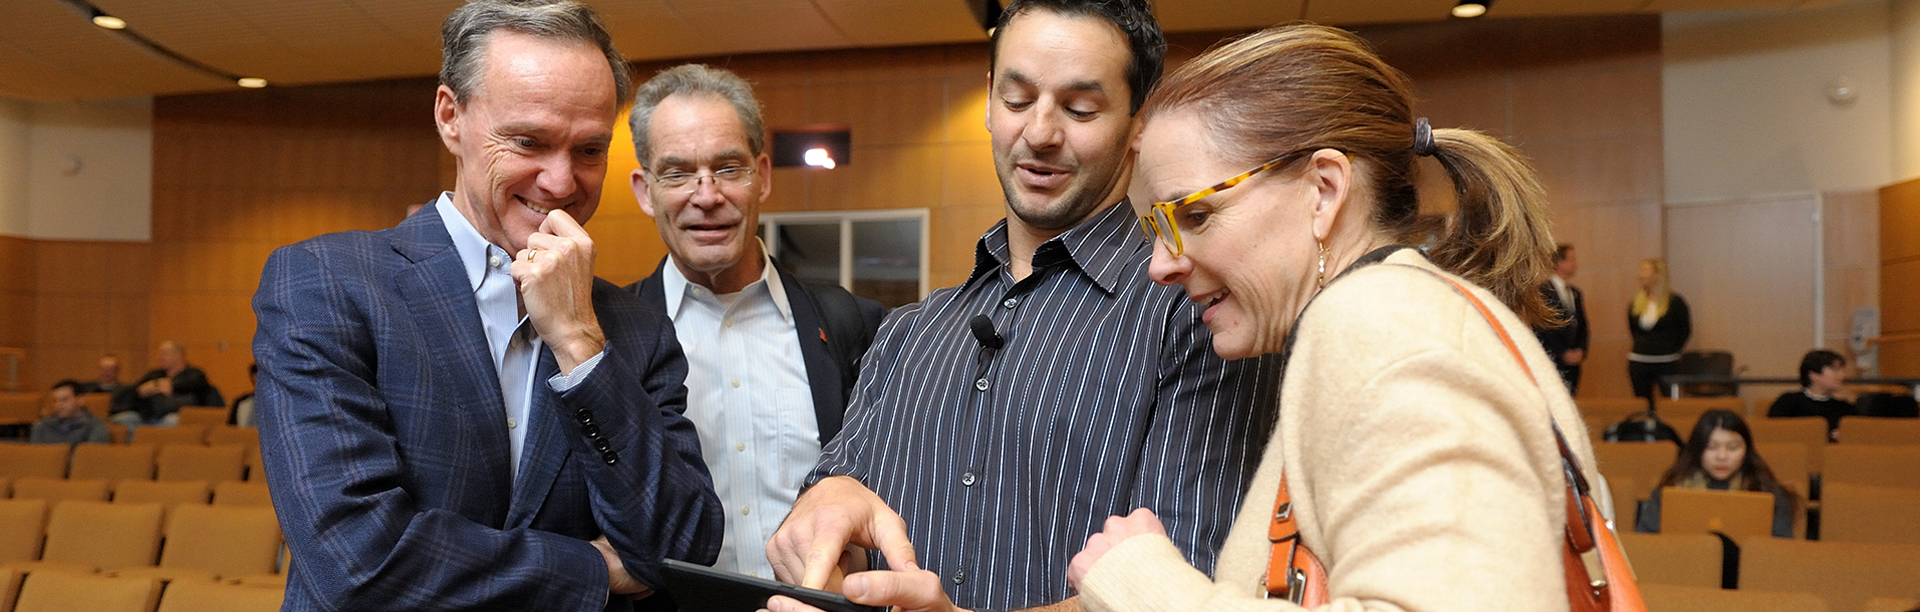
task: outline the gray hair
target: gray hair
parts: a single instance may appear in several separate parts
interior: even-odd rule
[[[648,129],[653,113],[660,103],[670,96],[678,94],[690,95],[705,94],[719,97],[733,106],[747,135],[751,154],[758,157],[765,149],[765,129],[760,106],[755,98],[750,84],[733,72],[700,64],[684,64],[662,71],[642,85],[636,95],[635,106],[629,118],[636,154],[643,169],[647,164],[651,154]]]
[[[443,62],[439,83],[451,89],[456,100],[464,104],[478,90],[486,43],[495,30],[505,29],[546,39],[592,44],[604,53],[614,79],[617,105],[624,105],[632,96],[632,82],[626,62],[615,48],[610,35],[592,8],[574,0],[471,0],[450,14],[442,24]]]

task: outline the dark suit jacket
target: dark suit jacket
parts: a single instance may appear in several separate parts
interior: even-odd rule
[[[783,288],[787,293],[808,378],[822,447],[841,430],[845,411],[859,369],[858,362],[871,343],[887,311],[883,305],[871,299],[853,296],[860,309],[859,316],[865,331],[846,340],[850,346],[839,354],[830,349],[826,339],[833,331],[827,330],[816,307],[821,302],[815,297],[822,291],[845,291],[839,287],[816,285],[804,282],[776,267]],[[624,288],[652,307],[664,310],[665,306],[662,271],[667,262],[664,257],[653,274]]]
[[[1543,347],[1556,364],[1563,369],[1569,366],[1561,362],[1564,352],[1574,349],[1587,349],[1589,345],[1589,330],[1583,294],[1576,286],[1568,285],[1569,292],[1573,297],[1573,304],[1564,304],[1550,281],[1541,284],[1541,291],[1550,307],[1564,315],[1569,320],[1566,325],[1553,328],[1536,328],[1535,332]]]
[[[254,349],[261,369],[257,399],[263,455],[272,496],[293,557],[284,610],[613,610],[631,607],[628,597],[608,597],[606,566],[589,540],[606,535],[630,573],[648,585],[661,586],[658,564],[664,556],[711,564],[722,538],[722,520],[692,425],[683,417],[685,363],[667,318],[611,284],[596,278],[592,302],[607,339],[605,355],[590,376],[563,395],[553,393],[544,381],[558,370],[550,350],[541,350],[518,485],[511,474],[503,400],[469,282],[444,224],[431,204],[391,230],[329,234],[279,249],[268,259],[254,303],[259,323]]]

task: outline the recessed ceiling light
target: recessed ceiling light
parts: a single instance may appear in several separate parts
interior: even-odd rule
[[[119,30],[126,28],[127,24],[123,19],[109,15],[103,14],[97,14],[91,18],[92,24],[106,29]]]
[[[1456,6],[1452,8],[1451,13],[1454,17],[1461,18],[1475,18],[1483,15],[1489,10],[1490,0],[1461,0]]]
[[[266,87],[268,83],[264,78],[253,77],[238,78],[236,82],[239,87],[257,89]]]

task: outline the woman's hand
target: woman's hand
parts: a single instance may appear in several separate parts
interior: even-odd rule
[[[1067,575],[1070,585],[1076,590],[1080,590],[1080,583],[1091,569],[1106,553],[1126,539],[1136,535],[1150,534],[1165,536],[1165,528],[1152,511],[1139,507],[1126,517],[1114,516],[1107,519],[1103,531],[1090,536],[1084,549],[1071,560]]]

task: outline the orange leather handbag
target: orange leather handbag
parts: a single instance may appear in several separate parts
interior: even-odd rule
[[[1566,528],[1563,557],[1570,608],[1573,612],[1645,612],[1647,608],[1620,546],[1611,529],[1605,524],[1591,495],[1589,485],[1561,430],[1555,424],[1553,428],[1567,481]],[[1283,472],[1269,534],[1272,545],[1267,581],[1268,594],[1311,608],[1328,602],[1326,571],[1315,555],[1301,543],[1293,517],[1286,477]],[[1520,366],[1533,378],[1519,348],[1482,301],[1453,279],[1424,268],[1404,266],[1435,275],[1472,303],[1500,338]]]

